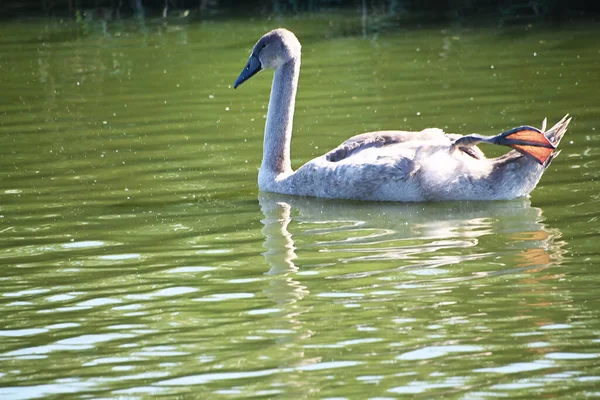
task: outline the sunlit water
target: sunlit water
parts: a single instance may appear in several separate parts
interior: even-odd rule
[[[588,26],[480,28],[373,29],[363,38],[358,20],[320,17],[272,21],[187,23],[150,21],[74,24],[56,21],[4,22],[0,27],[0,320],[0,398],[144,398],[158,395],[200,398],[386,398],[443,396],[466,399],[600,396],[599,241],[600,169],[600,29]],[[304,46],[292,155],[296,166],[330,149],[352,134],[378,129],[420,129],[434,125],[452,132],[492,134],[521,124],[539,125],[545,116],[551,124],[568,112],[575,117],[557,158],[530,198],[507,202],[418,204],[379,204],[297,198],[257,192],[256,181],[271,74],[265,71],[235,91],[231,87],[257,37],[277,25],[295,30]]]

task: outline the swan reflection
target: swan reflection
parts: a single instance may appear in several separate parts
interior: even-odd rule
[[[263,224],[262,232],[265,238],[263,246],[266,250],[263,254],[270,268],[267,274],[272,275],[276,275],[283,278],[271,280],[271,285],[274,286],[270,290],[275,297],[283,296],[276,302],[290,302],[302,299],[308,292],[305,287],[291,277],[299,270],[294,263],[294,259],[296,259],[295,248],[293,239],[287,228],[291,220],[290,212],[291,208],[288,203],[275,201],[265,201],[259,200],[264,217],[261,221]]]
[[[264,215],[265,258],[270,267],[269,274],[284,274],[290,277],[298,271],[296,249],[294,238],[288,227],[293,220],[294,235],[301,239],[303,248],[312,252],[312,256],[302,262],[303,271],[343,263],[368,262],[386,262],[384,270],[368,268],[359,274],[365,275],[391,272],[389,262],[395,263],[391,269],[412,270],[415,274],[426,275],[435,273],[432,269],[463,262],[486,259],[487,271],[477,271],[476,276],[505,273],[507,269],[519,268],[544,267],[560,261],[562,247],[555,241],[560,235],[557,230],[544,226],[541,208],[531,206],[529,199],[495,202],[421,203],[408,204],[388,203],[361,203],[292,196],[260,192],[259,202]]]
[[[532,322],[540,320],[535,305],[548,303],[548,285],[536,286],[539,291],[532,293],[533,281],[554,278],[548,274],[520,273],[561,263],[562,245],[559,231],[543,224],[542,209],[530,206],[530,201],[418,204],[359,203],[260,193],[258,199],[263,213],[264,257],[268,265],[265,293],[277,310],[264,324],[272,329],[264,331],[275,335],[276,351],[279,356],[278,367],[285,372],[285,385],[301,397],[315,394],[315,387],[307,382],[302,370],[336,368],[330,360],[348,363],[361,363],[361,350],[374,355],[401,351],[388,346],[400,335],[429,348],[452,338],[446,331],[447,325],[473,322],[462,330],[477,337],[488,334],[494,326],[494,318],[497,298],[487,294],[505,286],[503,281],[494,286],[492,275],[511,274],[527,291],[528,301],[524,303],[518,294],[518,307],[501,308],[503,317],[521,319],[530,314]],[[514,297],[503,296],[510,305]],[[422,341],[408,334],[413,330]]]

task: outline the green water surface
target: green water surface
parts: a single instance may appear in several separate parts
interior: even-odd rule
[[[598,25],[393,28],[369,31],[364,38],[358,17],[323,16],[267,20],[244,20],[188,23],[183,20],[136,20],[82,25],[60,20],[3,21],[0,31],[0,399],[66,398],[320,398],[376,399],[445,397],[462,399],[513,398],[579,398],[600,396],[600,101],[600,29]],[[354,134],[379,129],[419,130],[436,126],[450,132],[492,134],[523,124],[540,125],[545,116],[551,125],[568,112],[574,117],[557,157],[530,198],[512,201],[423,204],[385,204],[319,200],[259,193],[256,182],[271,74],[264,71],[235,91],[231,88],[256,40],[265,32],[281,25],[296,32],[304,48],[292,151],[295,168]],[[505,150],[486,148],[496,155]]]

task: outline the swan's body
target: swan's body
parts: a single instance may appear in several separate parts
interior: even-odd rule
[[[543,133],[535,128],[524,126],[492,137],[446,134],[441,129],[426,129],[420,132],[386,131],[367,133],[352,137],[330,152],[310,161],[294,172],[291,167],[290,148],[294,108],[300,68],[300,43],[292,33],[282,28],[266,33],[257,43],[246,67],[234,85],[235,88],[264,68],[275,69],[265,129],[263,157],[258,180],[259,189],[263,191],[295,195],[364,200],[389,201],[478,200],[511,199],[526,196],[534,189],[547,166],[558,153],[555,149],[565,132],[570,119],[564,118],[551,129]],[[506,145],[517,149],[497,158],[487,159],[476,144],[481,142]]]

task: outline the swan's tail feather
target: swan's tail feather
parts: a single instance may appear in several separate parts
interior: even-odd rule
[[[541,131],[544,132],[546,131],[547,122],[547,118],[544,118],[543,122],[542,123]]]
[[[560,121],[547,131],[544,131],[544,134],[548,139],[555,147],[559,147],[558,146],[560,142],[567,130],[567,127],[572,119],[567,113]]]

